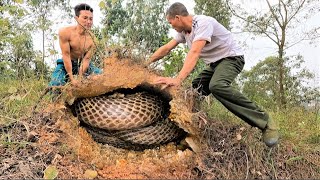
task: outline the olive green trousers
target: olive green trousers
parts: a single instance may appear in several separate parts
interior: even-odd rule
[[[252,126],[257,127],[262,130],[266,127],[267,122],[269,118],[269,115],[246,97],[242,93],[231,86],[231,84],[237,76],[242,70],[244,66],[245,62],[243,56],[236,56],[234,57],[228,57],[211,64],[198,75],[198,77],[193,80],[192,84],[193,88],[195,88],[203,95],[207,95],[211,94],[224,105],[227,109],[246,122]]]

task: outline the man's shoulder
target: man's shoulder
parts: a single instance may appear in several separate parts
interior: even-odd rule
[[[61,27],[63,28],[59,29],[59,34],[65,34],[65,33],[69,34],[71,32],[76,30],[76,26],[67,26],[65,27]]]
[[[211,23],[218,23],[215,18],[211,17],[212,16],[200,15],[195,15],[194,18],[195,21],[206,24]]]

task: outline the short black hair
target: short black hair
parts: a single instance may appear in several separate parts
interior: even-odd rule
[[[88,4],[82,3],[80,4],[79,4],[74,7],[75,14],[78,18],[80,14],[81,9],[82,10],[90,10],[88,11],[93,12],[93,10]]]
[[[182,3],[177,2],[175,3],[174,3],[168,8],[166,12],[166,16],[173,17],[175,17],[177,15],[186,16],[190,15],[189,14],[186,8]]]

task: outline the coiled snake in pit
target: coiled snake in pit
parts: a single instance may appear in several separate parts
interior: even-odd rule
[[[109,95],[107,94],[94,97],[78,99],[74,104],[74,110],[83,127],[91,134],[94,140],[101,143],[106,144],[125,149],[140,150],[157,146],[181,139],[187,134],[167,117],[169,111],[165,101],[158,96],[145,91],[124,94],[117,93]]]

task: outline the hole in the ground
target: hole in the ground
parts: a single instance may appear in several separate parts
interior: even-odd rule
[[[75,102],[72,108],[75,116],[81,121],[80,126],[84,127],[96,142],[110,145],[126,149],[139,150],[147,149],[171,142],[177,142],[185,137],[186,133],[168,118],[170,113],[170,106],[169,102],[172,100],[172,96],[167,92],[148,84],[143,84],[132,89],[126,88],[119,89],[96,97],[79,99]],[[121,128],[131,124],[139,124],[141,120],[147,118],[154,118],[151,123],[130,129],[111,129],[113,128],[118,126]],[[103,122],[107,121],[112,122],[109,123],[111,130],[103,127]],[[134,97],[140,93],[144,93],[144,99],[140,101],[139,98]],[[87,102],[91,103],[89,106],[100,110],[91,110],[85,107]],[[96,112],[101,114],[93,116],[92,114]],[[126,97],[133,97],[133,99],[126,100]],[[148,99],[152,99],[153,101],[147,103]],[[103,118],[110,114],[109,118]],[[96,117],[98,118],[91,120],[89,119]],[[95,104],[94,101],[98,101],[100,102]],[[156,110],[161,110],[161,112],[157,112]],[[140,107],[136,107],[138,103]],[[140,109],[144,106],[144,110]],[[119,118],[114,116],[119,115]],[[113,94],[119,94],[116,96]],[[128,117],[124,117],[125,114]]]

